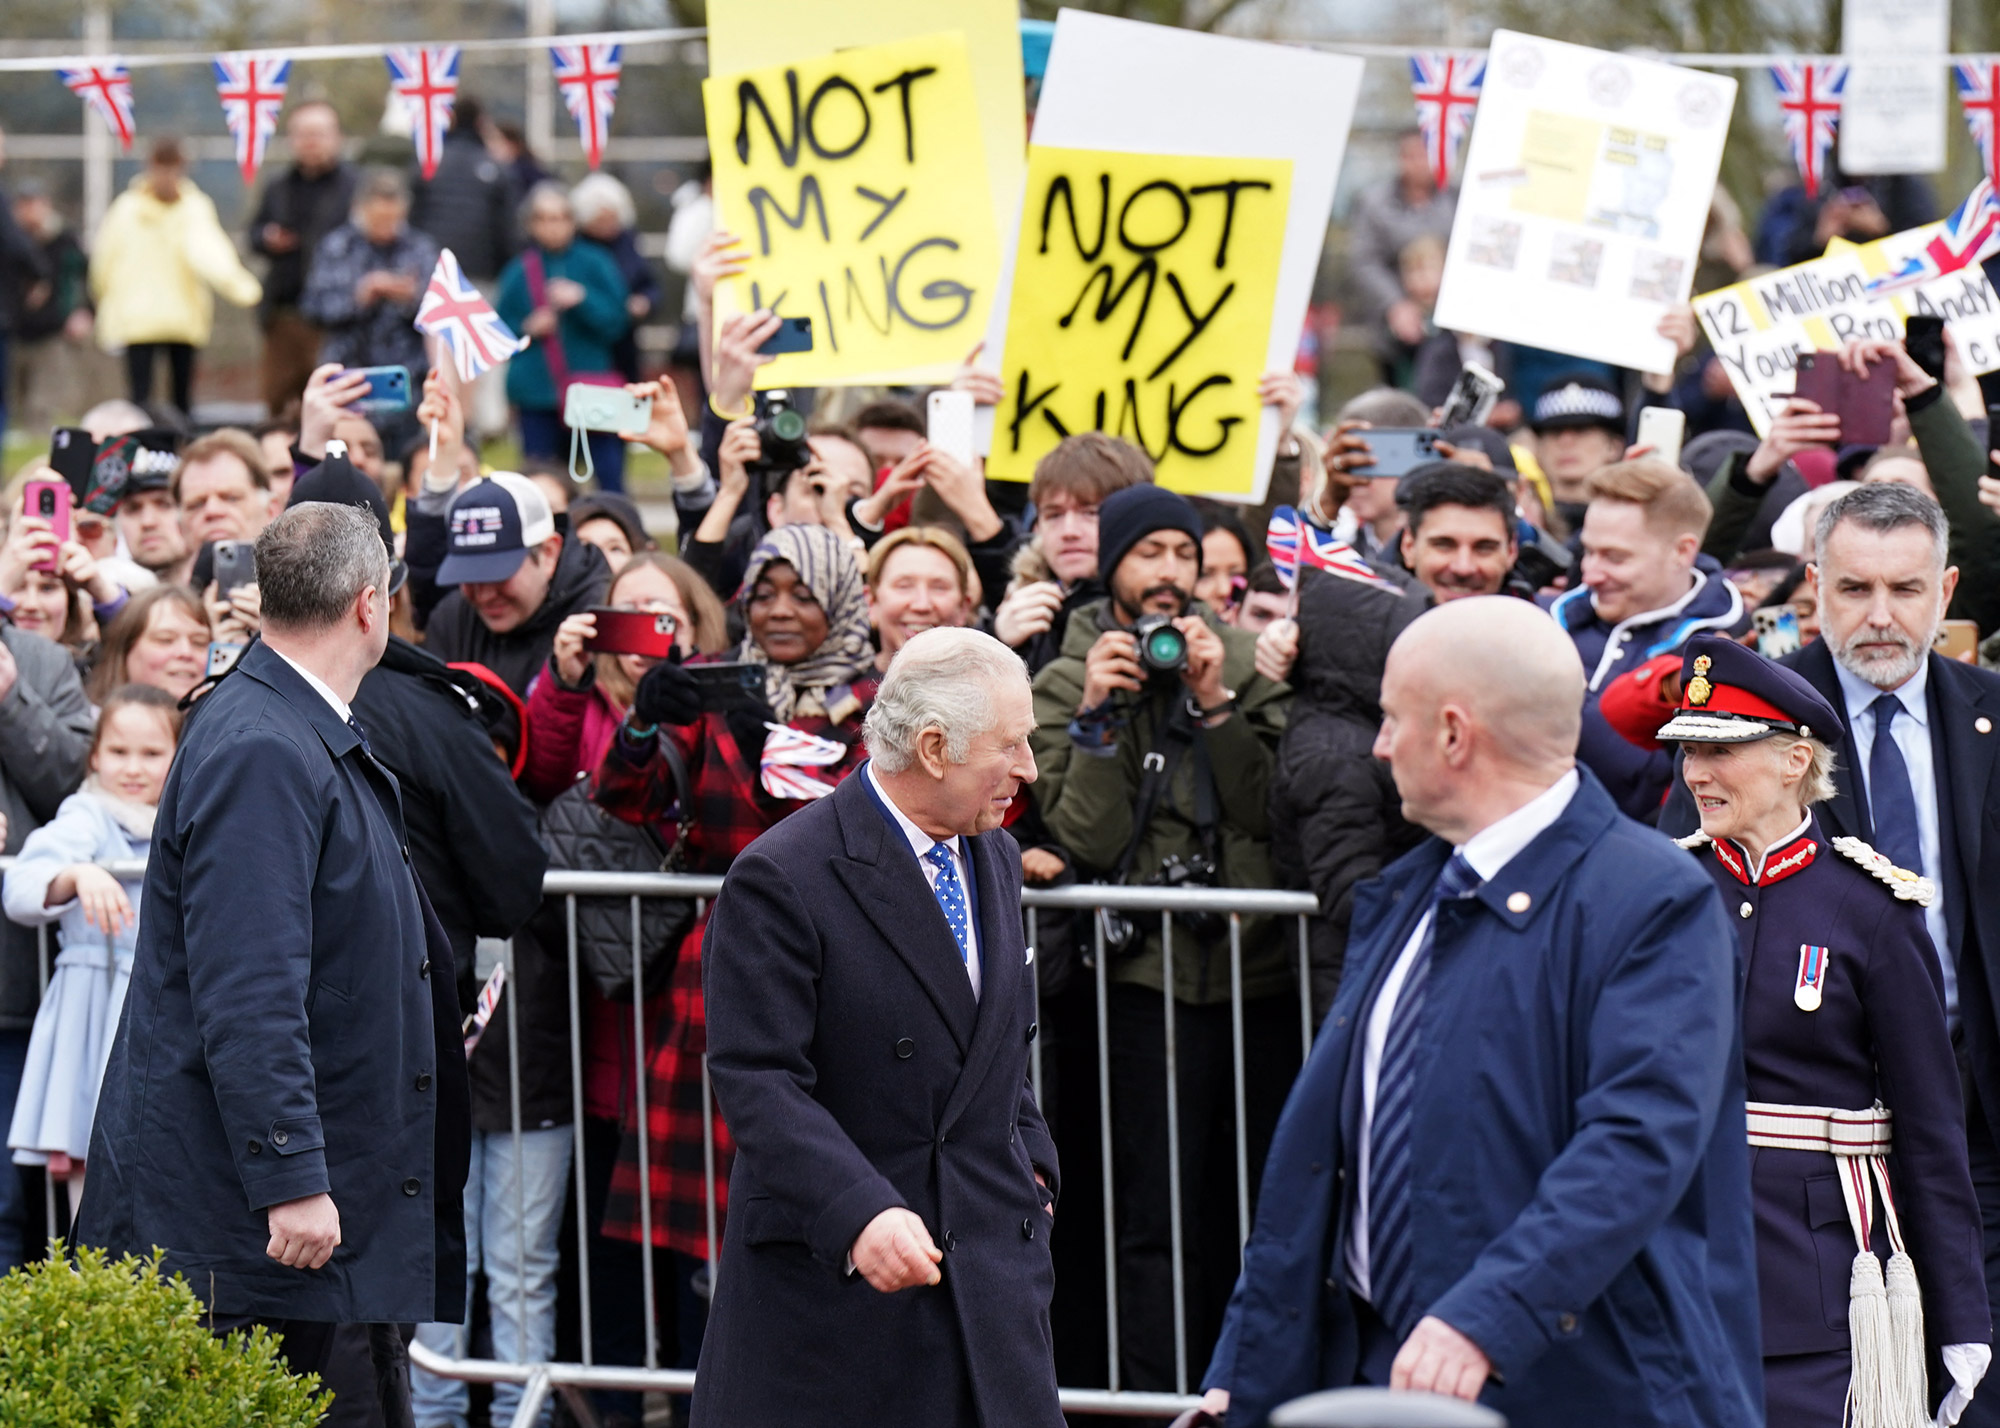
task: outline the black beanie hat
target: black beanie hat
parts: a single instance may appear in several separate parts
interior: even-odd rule
[[[1108,584],[1118,564],[1136,543],[1151,533],[1162,530],[1182,530],[1194,540],[1199,565],[1203,531],[1198,513],[1186,498],[1152,483],[1138,483],[1115,492],[1100,503],[1098,524],[1099,536],[1098,558],[1100,579]]]
[[[320,464],[295,482],[287,502],[288,507],[311,503],[328,503],[361,506],[375,520],[391,559],[390,591],[392,595],[401,588],[407,573],[404,563],[395,555],[395,539],[389,508],[378,486],[352,465],[343,448],[340,452],[330,452]]]

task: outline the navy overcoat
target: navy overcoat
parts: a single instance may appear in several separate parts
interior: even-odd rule
[[[936,1428],[1061,1428],[1047,1315],[1054,1280],[1038,1169],[1054,1191],[1057,1156],[1027,1082],[1036,993],[1023,935],[1018,847],[1001,829],[970,838],[983,982],[975,1000],[955,939],[914,855],[859,769],[827,796],[763,833],[733,864],[706,933],[705,996],[711,1077],[737,1148],[716,1293],[699,1364],[692,1411],[695,1428],[908,1424]],[[943,1253],[942,1283],[883,1295],[845,1268],[853,1240],[878,1213],[896,1206],[916,1212]]]
[[[1423,1022],[1414,1128],[1415,1302],[1477,1342],[1496,1372],[1482,1398],[1518,1428],[1616,1424],[1623,1428],[1760,1428],[1764,1420],[1735,939],[1710,879],[1665,838],[1622,817],[1594,775],[1586,771],[1566,811],[1472,897],[1441,906]],[[1356,1035],[1451,850],[1432,837],[1357,895],[1344,983],[1286,1108],[1269,1156],[1245,1263],[1205,1385],[1231,1391],[1230,1428],[1253,1428],[1290,1397],[1355,1382],[1359,1341],[1344,1276],[1343,1232],[1359,1153],[1347,1144],[1359,1077]]]
[[[466,1081],[450,947],[411,871],[396,782],[328,703],[280,656],[259,642],[192,712],[158,808],[131,983],[96,1111],[78,1242],[142,1254],[157,1245],[217,1315],[348,1323],[458,1321],[465,1278],[462,1197],[470,1147]],[[343,1243],[320,1271],[287,1268],[266,1257],[268,1206],[327,1191],[340,1215]]]

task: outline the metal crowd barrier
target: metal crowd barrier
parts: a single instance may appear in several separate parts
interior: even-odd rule
[[[572,1097],[572,1171],[576,1218],[581,1363],[515,1363],[442,1357],[416,1342],[409,1348],[413,1364],[433,1374],[469,1382],[523,1384],[514,1428],[530,1428],[552,1396],[562,1398],[581,1424],[598,1422],[588,1396],[593,1389],[689,1393],[694,1373],[660,1366],[650,1193],[639,1196],[645,1361],[641,1366],[595,1364],[586,1180],[583,1004],[577,940],[577,897],[617,896],[631,899],[633,987],[637,993],[643,979],[642,899],[666,896],[695,899],[698,911],[723,886],[721,877],[676,874],[548,872],[543,893],[565,899]],[[1096,1026],[1108,1389],[1063,1388],[1061,1404],[1069,1414],[1138,1418],[1169,1418],[1197,1404],[1189,1360],[1175,1005],[1172,997],[1162,998],[1167,1109],[1169,1193],[1176,1392],[1141,1392],[1121,1388],[1117,1237],[1107,965],[1103,920],[1091,915]],[[1079,885],[1057,889],[1026,889],[1022,897],[1028,944],[1037,947],[1039,915],[1045,911],[1157,913],[1161,921],[1164,984],[1174,986],[1175,916],[1201,912],[1227,916],[1235,1121],[1235,1184],[1239,1241],[1248,1234],[1252,1208],[1246,1101],[1242,918],[1257,915],[1296,918],[1301,1060],[1310,1052],[1313,1031],[1307,938],[1308,919],[1320,909],[1311,893],[1256,889]],[[715,1103],[703,1062],[703,1136],[711,1294],[719,1273]],[[506,997],[512,1135],[517,1166],[521,1160],[522,1122],[518,998]],[[646,999],[632,998],[636,1125],[648,1125]],[[516,1264],[526,1263],[524,1176],[515,1175]],[[640,1186],[650,1187],[651,1139],[643,1133],[636,1138]],[[1031,1078],[1038,1101],[1043,1093],[1042,1037],[1031,1043]],[[49,927],[40,928],[41,982],[46,989],[51,963]],[[103,865],[120,878],[142,875],[144,862]],[[45,1196],[50,1235],[56,1233],[56,1191],[51,1180]],[[518,1274],[517,1315],[526,1321],[526,1279]],[[512,940],[505,943],[508,984],[515,983]]]

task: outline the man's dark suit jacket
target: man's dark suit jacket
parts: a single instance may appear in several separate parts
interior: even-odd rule
[[[1027,1082],[1036,997],[1018,906],[1021,878],[1017,845],[1000,829],[968,839],[976,893],[983,990],[975,1000],[956,942],[916,857],[869,787],[864,769],[760,837],[734,862],[706,933],[705,984],[709,1062],[717,1096],[737,1146],[717,1291],[702,1350],[693,1407],[695,1428],[904,1424],[1061,1428],[1047,1312],[1054,1282],[1038,1171],[1055,1188],[1057,1156]],[[894,1206],[919,1214],[943,1254],[941,1285],[881,1294],[845,1267],[853,1241],[874,1217]]]
[[[465,1269],[462,1198],[469,1157],[468,1094],[450,946],[412,872],[395,781],[327,702],[279,655],[259,642],[191,713],[158,809],[130,987],[97,1107],[76,1239],[118,1253],[166,1248],[165,1270],[182,1273],[218,1316],[348,1323],[455,1322],[463,1316]],[[321,1270],[287,1268],[266,1257],[269,1206],[326,1191],[340,1214],[343,1243]]]

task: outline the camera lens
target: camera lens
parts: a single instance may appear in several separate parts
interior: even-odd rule
[[[1186,636],[1163,615],[1148,615],[1138,621],[1134,630],[1142,665],[1155,673],[1174,672],[1185,667],[1187,660]]]
[[[56,500],[52,489],[43,489],[39,494],[40,513],[44,516],[52,516],[55,510]]]
[[[770,427],[773,435],[784,441],[793,442],[802,440],[806,434],[806,421],[795,409],[782,408],[771,412]]]

